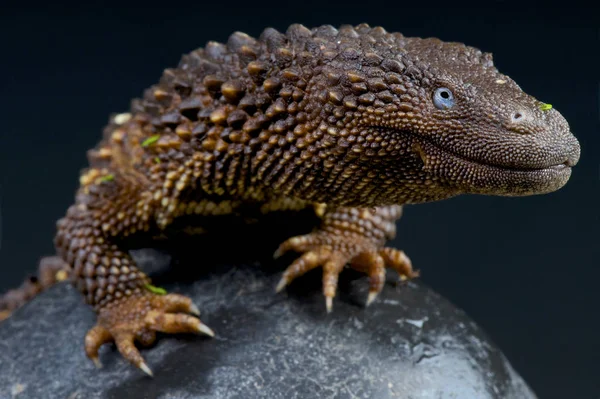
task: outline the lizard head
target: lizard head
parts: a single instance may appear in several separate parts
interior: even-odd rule
[[[389,108],[391,114],[382,124],[395,127],[411,137],[413,150],[422,159],[422,170],[433,185],[448,185],[463,193],[470,193],[515,196],[548,193],[561,188],[569,179],[572,167],[577,163],[580,155],[580,147],[566,120],[557,110],[527,94],[509,77],[501,73],[494,67],[491,54],[461,44],[443,42],[437,39],[406,39],[403,46],[405,69],[399,84],[404,87],[395,98],[396,110]]]
[[[526,93],[509,77],[499,72],[493,64],[491,55],[460,43],[444,42],[435,38],[408,38],[398,33],[389,33],[380,27],[372,28],[363,24],[354,28],[346,26],[333,33],[333,28],[316,30],[314,35],[332,36],[330,40],[317,42],[312,47],[321,49],[327,56],[327,46],[337,46],[336,55],[324,70],[321,97],[329,100],[336,125],[333,129],[338,146],[348,150],[346,157],[354,157],[350,164],[357,174],[365,175],[377,182],[368,188],[373,194],[363,195],[380,198],[371,202],[393,201],[405,203],[436,200],[463,193],[515,196],[549,193],[560,188],[569,180],[572,167],[579,161],[580,147],[567,122],[557,110]]]

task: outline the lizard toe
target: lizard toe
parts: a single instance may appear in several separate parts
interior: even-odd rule
[[[402,251],[394,248],[386,247],[380,250],[379,253],[383,259],[387,267],[389,267],[397,272],[401,281],[403,281],[414,278],[419,277],[420,273],[419,270],[413,270],[412,263],[408,256]]]
[[[369,291],[366,303],[368,307],[377,297],[383,289],[385,282],[386,271],[385,267],[386,265],[384,260],[378,252],[372,251],[368,251],[366,252],[362,252],[353,259],[350,265],[353,268],[357,270],[366,272],[369,277]]]

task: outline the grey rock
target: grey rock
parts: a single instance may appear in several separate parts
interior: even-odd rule
[[[202,310],[201,319],[217,332],[215,338],[186,335],[160,336],[156,345],[141,352],[156,377],[149,378],[121,358],[113,345],[105,345],[99,354],[104,367],[99,370],[84,356],[83,343],[84,334],[95,322],[95,315],[72,286],[66,283],[58,284],[35,298],[0,325],[0,398],[82,398],[241,398],[309,398],[353,399],[364,398],[446,399],[531,398],[535,396],[496,346],[463,312],[418,281],[398,284],[390,272],[383,294],[368,308],[363,308],[368,286],[366,277],[350,270],[344,271],[332,313],[327,315],[320,289],[320,273],[317,269],[298,279],[283,293],[275,294],[274,289],[282,269],[251,263],[218,264],[203,269],[201,276],[188,276],[190,267],[176,267],[182,263],[198,264],[199,249],[195,247],[185,262],[173,261],[174,267],[163,270],[171,259],[162,252],[144,250],[135,252],[138,262],[157,275],[154,281],[169,291],[189,295]]]

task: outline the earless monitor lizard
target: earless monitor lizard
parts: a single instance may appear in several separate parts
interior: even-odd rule
[[[300,254],[283,274],[278,291],[307,271],[321,266],[326,310],[331,311],[339,274],[346,265],[369,275],[368,305],[382,289],[388,266],[406,280],[417,276],[404,252],[384,245],[393,235],[403,205],[441,200],[464,193],[510,196],[550,193],[564,186],[580,156],[580,146],[560,112],[522,91],[512,79],[495,68],[490,54],[462,44],[430,38],[411,38],[368,25],[307,28],[295,23],[283,34],[269,27],[256,39],[237,31],[223,44],[212,41],[184,56],[176,68],[165,70],[159,82],[133,101],[128,113],[113,115],[98,146],[88,153],[89,167],[83,171],[74,203],[57,223],[56,256],[42,261],[42,272],[66,267],[75,285],[98,314],[97,324],[85,336],[85,352],[97,365],[100,345],[113,341],[123,356],[146,373],[152,374],[134,343],[152,343],[156,333],[195,332],[214,335],[198,318],[199,310],[187,296],[160,292],[139,268],[128,252],[128,244],[133,238],[158,236],[191,217],[239,214],[250,208],[262,213],[313,208],[321,221],[312,233],[284,240],[275,255],[292,250]]]

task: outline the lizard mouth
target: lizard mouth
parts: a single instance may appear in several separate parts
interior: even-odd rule
[[[501,165],[467,157],[442,147],[430,140],[419,138],[414,143],[414,149],[421,159],[425,171],[466,192],[471,193],[516,196],[542,194],[555,191],[564,186],[570,177],[572,168],[578,161],[578,152],[566,155],[561,162],[540,166],[513,166]]]

